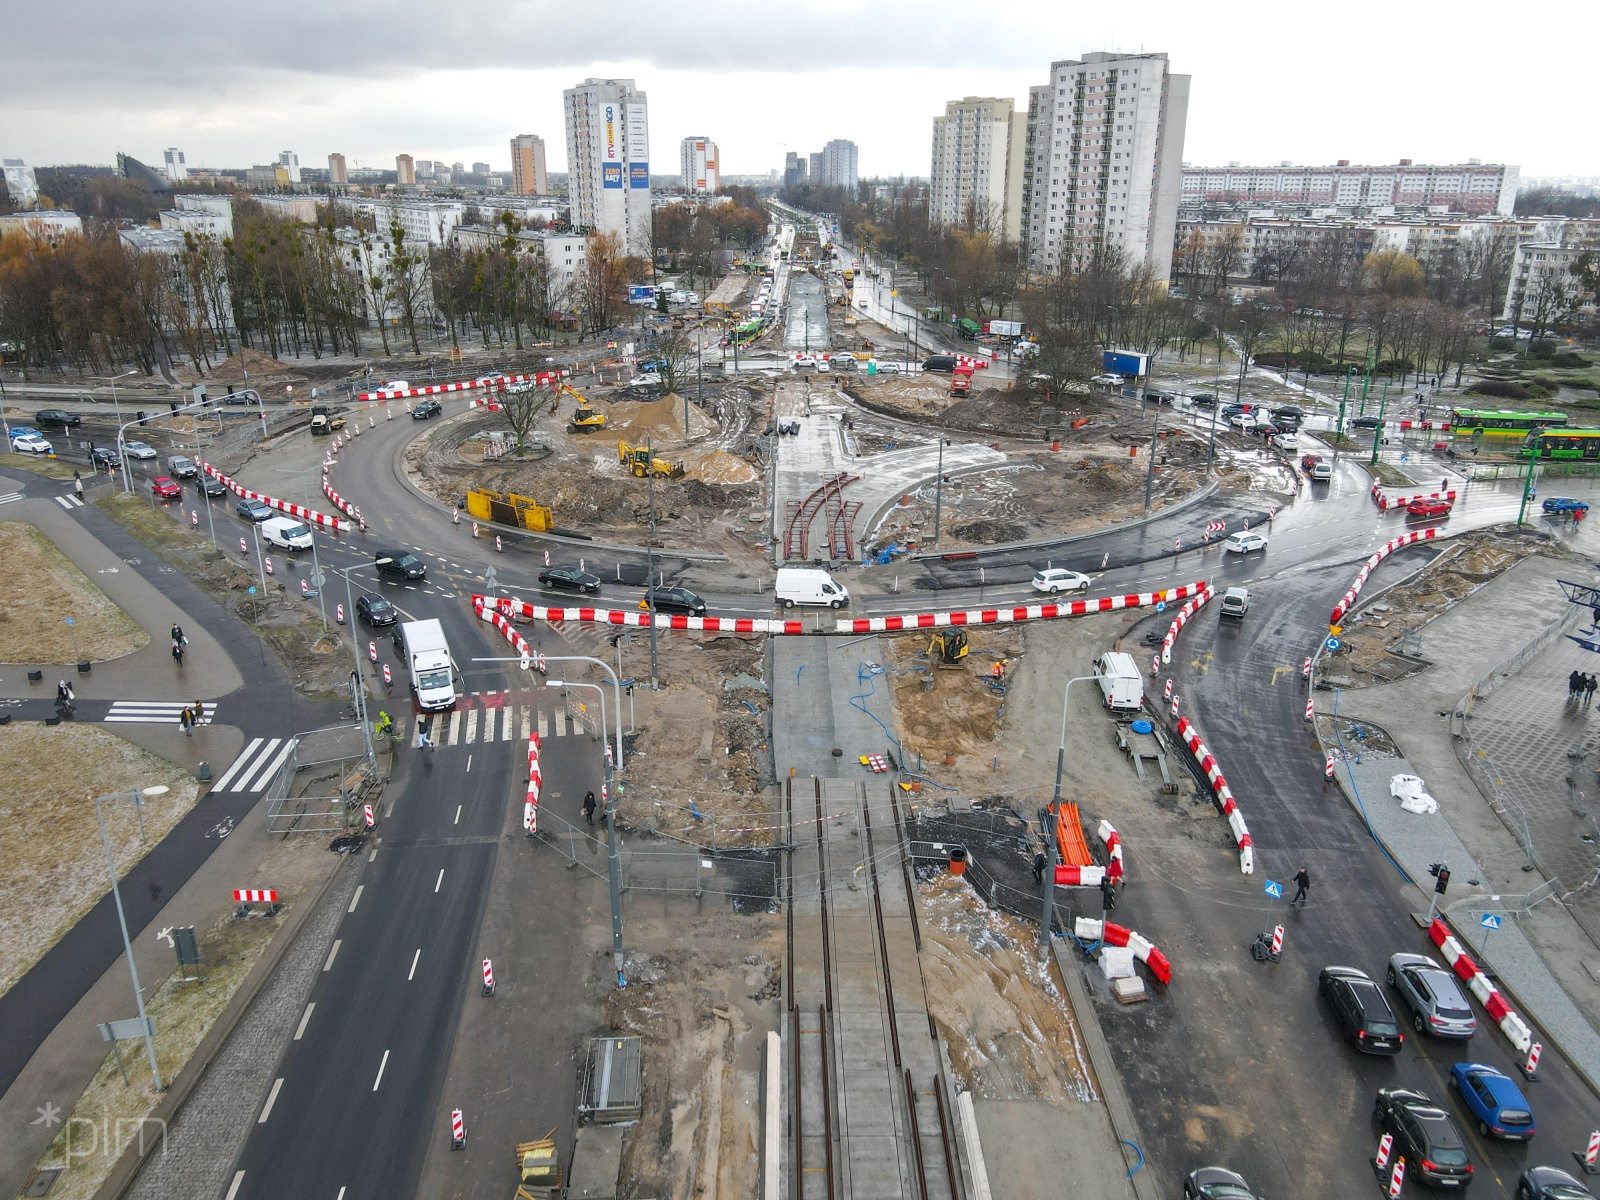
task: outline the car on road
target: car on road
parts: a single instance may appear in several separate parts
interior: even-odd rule
[[[1542,501],[1542,510],[1548,514],[1561,514],[1568,515],[1578,513],[1586,513],[1589,508],[1589,503],[1570,497],[1555,497]]]
[[[1210,1166],[1200,1168],[1190,1173],[1185,1180],[1183,1191],[1184,1200],[1257,1200],[1241,1175],[1225,1168]]]
[[[923,371],[952,373],[956,365],[956,359],[954,355],[930,355],[922,364]]]
[[[1291,431],[1281,431],[1272,436],[1272,444],[1275,448],[1289,452],[1293,452],[1299,448],[1300,443],[1298,433]]]
[[[662,382],[662,376],[657,372],[643,372],[632,377],[626,386],[631,387],[660,386]]]
[[[8,427],[8,434],[10,438],[15,439],[21,437],[35,437],[42,436],[39,430],[30,426],[22,425],[17,425]]]
[[[1464,1187],[1472,1181],[1474,1168],[1461,1135],[1452,1117],[1423,1093],[1400,1088],[1382,1088],[1377,1093],[1374,1115],[1384,1130],[1394,1136],[1393,1155],[1406,1159],[1409,1178],[1419,1178],[1423,1183],[1437,1187]]]
[[[222,399],[224,404],[231,405],[252,405],[259,404],[261,397],[255,389],[231,390]]]
[[[1243,412],[1234,414],[1226,418],[1229,426],[1242,432],[1251,432],[1266,424],[1270,424],[1270,420],[1261,414],[1253,412]]]
[[[1230,535],[1224,543],[1224,550],[1231,553],[1246,554],[1266,548],[1268,540],[1264,535],[1254,531],[1241,531]]]
[[[194,478],[198,473],[198,466],[192,458],[180,455],[173,455],[168,458],[167,463],[169,474],[175,478]]]
[[[54,454],[53,444],[36,433],[29,433],[18,436],[12,436],[11,445],[14,452],[41,455]]]
[[[1383,992],[1370,977],[1358,969],[1345,966],[1331,965],[1323,968],[1319,975],[1318,992],[1329,1004],[1342,1027],[1362,1052],[1377,1055],[1399,1055],[1405,1038]]]
[[[1073,591],[1086,592],[1091,587],[1092,581],[1088,576],[1078,572],[1062,568],[1048,568],[1035,571],[1031,584],[1034,590],[1052,595],[1064,591]]]
[[[414,420],[424,420],[442,413],[442,405],[438,400],[430,399],[418,403],[412,410],[411,415]]]
[[[1201,392],[1190,396],[1191,404],[1196,408],[1215,409],[1217,402],[1216,394]]]
[[[1535,1124],[1531,1109],[1517,1084],[1506,1074],[1488,1065],[1474,1062],[1459,1062],[1452,1065],[1449,1085],[1460,1094],[1465,1106],[1477,1121],[1480,1136],[1507,1140],[1529,1140],[1534,1136]]]
[[[1298,406],[1292,405],[1283,405],[1272,408],[1271,415],[1276,419],[1291,419],[1297,422],[1302,422],[1306,415],[1304,410]]]
[[[1248,589],[1244,587],[1229,587],[1223,596],[1220,607],[1220,617],[1243,618],[1248,611],[1250,600],[1250,595]]]
[[[41,425],[71,429],[82,424],[82,418],[77,414],[58,409],[42,409],[35,413],[35,420]]]
[[[368,626],[385,626],[394,624],[398,619],[398,612],[388,599],[372,593],[364,592],[355,601],[356,617]]]
[[[1468,1038],[1477,1030],[1475,1016],[1454,975],[1427,956],[1413,953],[1396,953],[1390,958],[1386,981],[1397,991],[1411,1012],[1413,1028],[1419,1033],[1431,1033],[1438,1037]]]
[[[161,500],[181,499],[182,494],[181,487],[176,481],[167,476],[156,476],[151,481],[152,495]]]
[[[1594,1200],[1593,1193],[1569,1173],[1555,1167],[1539,1166],[1525,1171],[1519,1179],[1515,1196],[1516,1200]]]
[[[208,499],[220,498],[229,494],[229,490],[223,483],[211,476],[207,476],[199,480],[198,487],[201,495]]]
[[[1451,501],[1444,499],[1419,498],[1408,503],[1406,509],[1408,516],[1430,518],[1450,515],[1452,507]]]
[[[1120,387],[1124,381],[1121,375],[1113,373],[1102,373],[1092,377],[1091,383],[1112,387]]]
[[[1161,406],[1174,406],[1177,398],[1175,394],[1167,391],[1155,390],[1149,390],[1144,395],[1144,400],[1150,404]]]
[[[142,461],[155,460],[158,456],[155,450],[141,441],[124,441],[123,446],[123,453],[129,458]]]
[[[556,590],[565,590],[598,595],[603,581],[597,576],[575,567],[551,567],[539,573],[538,580],[542,586]]]
[[[646,599],[641,601],[639,607],[643,609],[653,607],[656,612],[677,612],[697,616],[705,615],[707,608],[705,601],[689,589],[674,587],[657,587],[648,590]]]
[[[97,470],[113,470],[121,467],[121,460],[113,450],[101,447],[96,447],[89,452],[88,461],[90,466]]]
[[[1371,430],[1381,428],[1382,422],[1379,417],[1375,416],[1357,416],[1351,419],[1349,423],[1351,428]]]
[[[397,548],[374,551],[374,567],[380,576],[387,576],[409,581],[425,579],[426,575],[426,565],[412,553]]]
[[[270,519],[274,514],[274,510],[264,502],[258,499],[248,498],[240,498],[236,505],[236,512],[240,517],[255,522],[260,522]]]

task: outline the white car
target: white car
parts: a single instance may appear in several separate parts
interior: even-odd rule
[[[1124,381],[1121,375],[1112,373],[1104,373],[1095,376],[1091,379],[1091,383],[1096,384],[1115,387],[1122,385]]]
[[[1245,554],[1266,548],[1268,541],[1266,537],[1258,532],[1250,531],[1242,531],[1229,535],[1224,544],[1224,551],[1234,553]]]
[[[818,367],[819,360],[817,356],[809,353],[795,355],[791,366],[795,370],[814,369]]]
[[[645,372],[631,378],[626,386],[631,387],[658,386],[662,384],[662,377],[659,372]]]
[[[1253,413],[1237,413],[1227,419],[1230,426],[1243,432],[1248,432],[1252,431],[1262,424],[1270,421]]]
[[[37,455],[48,455],[53,453],[53,445],[41,436],[37,434],[24,434],[12,438],[11,443],[13,451],[21,453],[29,453]]]
[[[1300,442],[1298,435],[1293,433],[1283,432],[1275,435],[1272,440],[1273,447],[1287,451],[1299,450]]]
[[[142,441],[128,441],[123,444],[124,456],[139,460],[153,460],[158,457],[157,452]]]
[[[1032,580],[1034,590],[1053,595],[1063,591],[1073,591],[1086,592],[1091,586],[1091,579],[1082,573],[1062,568],[1051,568],[1036,571]]]
[[[387,392],[408,390],[412,387],[408,381],[402,380],[392,380],[378,385],[374,390],[377,392]]]

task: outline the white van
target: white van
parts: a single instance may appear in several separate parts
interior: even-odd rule
[[[261,537],[269,544],[288,550],[311,549],[313,542],[311,530],[304,522],[294,518],[278,516],[260,523]]]
[[[774,587],[774,599],[786,609],[799,605],[824,605],[837,609],[847,606],[850,600],[847,588],[835,579],[825,570],[813,568],[783,567],[778,569]]]
[[[1142,706],[1143,694],[1142,676],[1131,654],[1123,652],[1106,652],[1096,660],[1093,672],[1099,683],[1106,706],[1113,711],[1137,710]]]

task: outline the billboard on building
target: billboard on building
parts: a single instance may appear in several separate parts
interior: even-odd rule
[[[606,189],[622,189],[622,164],[608,162],[602,164],[602,171],[603,175],[602,186]]]
[[[608,104],[603,106],[604,143],[603,152],[603,161],[608,163],[621,161],[618,143],[617,114],[615,105]]]
[[[649,190],[649,168],[647,162],[631,162],[629,166],[629,188],[636,190]]]
[[[629,103],[627,107],[627,155],[629,163],[647,163],[649,158],[646,106],[641,103]]]

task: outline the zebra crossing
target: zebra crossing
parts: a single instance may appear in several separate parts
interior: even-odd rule
[[[25,499],[21,492],[10,492],[8,493],[0,494],[0,505],[7,504]]]
[[[213,786],[211,792],[253,792],[262,790],[271,780],[296,746],[298,739],[267,738],[257,737],[249,742]]]
[[[165,702],[115,701],[103,721],[110,723],[140,723],[179,724],[181,711],[192,706],[192,702],[178,701]],[[202,704],[202,723],[213,723],[217,708],[216,703],[207,702]]]
[[[436,714],[418,714],[412,719],[409,742],[412,747],[420,745],[420,735],[426,727],[431,741],[436,747],[465,746],[498,742],[526,742],[535,730],[542,739],[588,732],[583,718],[575,710],[570,717],[564,712],[546,712],[534,706],[505,699],[506,693],[490,693],[471,698],[479,701],[479,705]]]
[[[54,497],[56,503],[65,509],[70,511],[73,507],[80,507],[84,506],[84,501],[75,495],[63,495]],[[4,502],[4,498],[0,498],[0,502]]]

